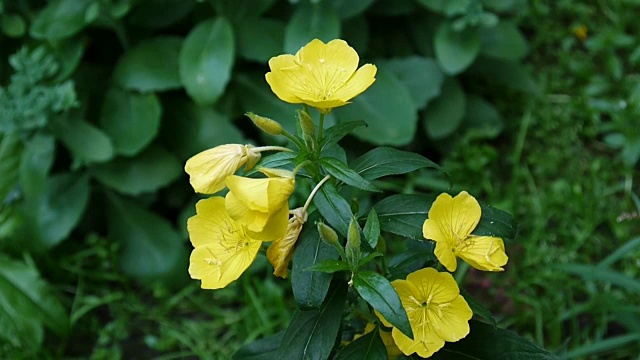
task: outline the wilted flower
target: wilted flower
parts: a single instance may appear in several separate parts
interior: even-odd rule
[[[436,245],[434,253],[442,265],[449,271],[455,271],[457,267],[456,255],[478,270],[491,271],[503,271],[503,267],[509,259],[506,254],[503,240],[497,237],[472,235],[471,232],[475,229],[481,218],[481,210],[480,206],[474,197],[463,191],[453,198],[445,193],[439,195],[432,205],[428,215],[430,217],[423,223],[423,237],[435,241]]]
[[[304,103],[314,107],[327,114],[333,108],[345,105],[353,98],[367,89],[375,80],[376,66],[367,63],[358,69],[359,57],[356,51],[343,40],[337,39],[324,44],[321,40],[314,39],[298,51],[295,55],[287,54],[271,58],[269,64],[271,71],[266,74],[266,79],[272,90],[281,100],[291,103]]]
[[[281,238],[274,240],[267,250],[266,254],[267,258],[274,268],[274,275],[283,278],[288,278],[288,266],[293,255],[293,251],[298,238],[303,226],[307,219],[307,213],[301,208],[292,211],[293,215],[289,220],[286,232]]]

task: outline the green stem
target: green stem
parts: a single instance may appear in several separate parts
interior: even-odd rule
[[[299,149],[303,149],[304,147],[303,145],[297,138],[287,131],[283,129],[281,134],[286,137],[294,143]]]
[[[320,112],[319,122],[318,137],[318,141],[319,143],[322,139],[323,134],[323,130],[325,114],[321,113]]]
[[[292,172],[293,172],[293,176],[295,177],[299,170],[311,162],[308,160],[304,160],[294,168]]]
[[[288,152],[292,152],[294,151],[290,149],[285,147],[277,146],[263,146],[261,147],[256,147],[252,149],[252,150],[256,152],[269,151],[279,151]]]
[[[310,205],[313,198],[317,192],[325,182],[327,182],[331,177],[330,175],[326,175],[314,188],[308,198],[304,205],[303,210],[306,211]]]

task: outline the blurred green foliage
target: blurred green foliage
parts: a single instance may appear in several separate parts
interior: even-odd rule
[[[289,290],[277,285],[264,261],[251,267],[252,276],[216,294],[201,291],[187,279],[186,218],[192,214],[195,198],[181,169],[185,160],[197,152],[224,143],[262,141],[242,114],[247,111],[272,117],[293,132],[296,107],[280,102],[263,81],[270,56],[294,52],[312,38],[348,40],[365,61],[380,66],[375,85],[350,105],[333,111],[328,123],[364,120],[369,126],[358,128],[346,147],[349,159],[375,145],[396,146],[441,157],[454,185],[484,194],[519,217],[521,244],[506,244],[514,254],[506,279],[502,285],[520,307],[493,309],[500,319],[551,349],[564,350],[573,358],[610,354],[623,358],[637,352],[638,316],[637,290],[611,279],[619,275],[637,285],[638,246],[631,236],[638,233],[638,202],[633,202],[640,149],[640,83],[634,70],[640,60],[635,12],[638,1],[610,0],[594,5],[568,1],[289,0],[50,0],[0,1],[0,201],[0,325],[0,357],[73,357],[118,358],[133,354],[146,358],[169,352],[173,357],[229,358],[238,346],[282,329],[292,316]],[[398,180],[394,191],[411,193],[416,189],[447,189],[449,180],[427,171]],[[579,266],[594,265],[627,242],[628,257],[619,256],[583,280],[569,274],[584,273]],[[571,31],[585,24],[589,35],[581,41]],[[527,56],[536,71],[537,84],[521,61]],[[482,281],[469,272],[466,282]],[[570,263],[556,270],[547,264]]]

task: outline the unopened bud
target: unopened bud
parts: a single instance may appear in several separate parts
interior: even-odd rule
[[[306,111],[302,110],[298,110],[298,115],[300,127],[305,135],[311,136],[311,137],[315,136],[315,126],[311,117]]]
[[[348,259],[353,265],[357,265],[360,259],[360,255],[361,251],[360,249],[361,243],[361,239],[359,226],[356,219],[352,218],[349,225],[347,237],[346,251],[346,255]]]
[[[317,222],[316,224],[321,240],[327,244],[333,246],[340,246],[337,233],[333,229],[322,222]]]
[[[283,130],[281,124],[274,120],[261,116],[255,114],[251,112],[248,112],[244,114],[250,118],[257,127],[266,133],[272,135],[281,135]]]

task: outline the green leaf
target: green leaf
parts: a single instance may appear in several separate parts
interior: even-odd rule
[[[338,259],[338,253],[334,247],[327,244],[322,241],[316,228],[313,224],[318,218],[317,213],[311,216],[307,224],[312,226],[304,226],[299,238],[293,255],[291,277],[292,289],[296,303],[300,309],[315,309],[319,308],[325,298],[333,275],[324,273],[312,271],[304,271],[308,268],[325,260]]]
[[[17,38],[21,37],[25,34],[26,30],[26,22],[24,18],[18,14],[8,13],[0,13],[0,28],[4,34],[8,37],[13,38]]]
[[[62,142],[73,155],[74,160],[78,160],[83,163],[102,162],[109,160],[114,156],[114,150],[110,138],[102,131],[90,123],[74,116],[59,116],[53,118],[49,125],[52,131]]]
[[[237,86],[236,92],[243,94],[238,99],[243,109],[248,109],[257,114],[269,114],[270,118],[279,122],[286,129],[293,131],[296,127],[296,110],[299,106],[286,103],[278,99],[270,89],[264,78],[264,73],[253,73],[251,74],[241,73],[232,78]]]
[[[276,358],[277,352],[286,332],[282,331],[273,335],[254,341],[235,352],[232,357],[233,360],[271,360]]]
[[[640,293],[640,281],[623,273],[608,269],[590,265],[576,264],[569,263],[567,264],[559,264],[554,266],[554,269],[564,272],[580,276],[586,280],[607,282],[619,286],[628,291],[636,293]]]
[[[155,0],[151,1],[144,1],[136,2],[131,12],[127,17],[128,22],[137,26],[154,29],[166,27],[174,24],[186,16],[191,13],[196,4],[196,0]]]
[[[350,270],[350,266],[347,262],[340,260],[332,259],[328,259],[319,262],[308,268],[304,271],[315,271],[325,273],[332,273],[346,270]]]
[[[246,59],[255,61],[264,64],[272,57],[282,54],[284,41],[285,25],[282,21],[264,18],[257,18],[250,21],[241,23],[234,27],[237,40],[238,50],[238,54]]]
[[[403,333],[413,339],[411,325],[397,293],[391,284],[386,278],[379,274],[371,271],[362,271],[353,275],[353,286],[361,297],[383,316],[386,320]]]
[[[37,198],[46,192],[46,188],[47,176],[52,166],[55,155],[55,143],[54,139],[51,135],[35,134],[26,144],[20,160],[19,175],[19,182],[23,193],[26,198]]]
[[[430,207],[435,198],[434,196],[428,196],[420,194],[400,194],[387,197],[378,202],[374,207],[378,215],[382,231],[389,232],[413,239],[423,239],[422,228],[424,222],[427,218]]]
[[[464,91],[457,80],[454,78],[448,78],[444,83],[440,96],[431,102],[425,110],[423,115],[426,133],[431,139],[442,139],[452,134],[458,129],[464,118],[466,105],[466,99]]]
[[[478,235],[499,237],[505,240],[514,240],[517,234],[517,224],[515,219],[511,214],[480,202],[481,212],[481,220],[471,234]]]
[[[414,171],[423,168],[432,168],[441,169],[439,166],[430,160],[416,153],[403,151],[387,147],[377,147],[364,154],[353,162],[352,168],[358,172],[362,177],[368,180],[372,180],[389,175],[399,175]]]
[[[260,168],[279,168],[284,169],[293,170],[293,162],[296,156],[296,154],[292,152],[279,152],[262,157],[258,163],[250,170],[245,173],[246,176],[249,176],[258,172]]]
[[[472,311],[474,316],[479,316],[485,320],[491,325],[495,327],[497,325],[496,321],[493,316],[489,309],[487,309],[484,305],[479,302],[472,296],[466,291],[460,288],[460,293],[468,304]]]
[[[324,170],[332,176],[348,185],[367,191],[380,192],[380,190],[353,170],[346,164],[335,158],[328,157],[320,159],[320,163]]]
[[[463,124],[469,130],[473,129],[473,134],[478,137],[487,138],[494,138],[501,133],[504,128],[504,120],[492,104],[478,96],[474,95],[470,95],[467,99],[466,110],[466,115]]]
[[[360,267],[368,263],[374,259],[378,257],[384,256],[383,255],[383,254],[378,252],[374,252],[367,255],[359,261],[358,266],[359,267]]]
[[[375,0],[331,0],[331,4],[340,18],[340,19],[345,20],[356,16],[362,13],[373,4]]]
[[[429,101],[439,95],[445,78],[435,59],[416,56],[376,61],[376,65],[381,68],[393,73],[406,86],[409,91],[417,109],[421,110],[426,106]]]
[[[464,31],[456,32],[449,23],[442,23],[437,31],[434,40],[434,45],[436,57],[439,63],[446,73],[450,75],[455,75],[463,71],[472,64],[479,53],[481,48],[481,42],[479,34],[472,29],[468,29]]]
[[[142,92],[161,91],[181,88],[182,84],[180,80],[178,61],[180,50],[183,42],[181,38],[170,36],[162,36],[164,37],[148,38],[139,43],[134,47],[128,50],[119,60],[114,70],[113,77],[113,81],[118,85],[126,89],[135,90]]]
[[[30,32],[31,36],[37,39],[56,40],[67,38],[81,31],[87,24],[85,15],[90,6],[94,4],[93,0],[56,0],[52,1],[35,16],[31,25]]]
[[[380,228],[380,224],[378,216],[376,212],[375,208],[371,208],[364,227],[363,231],[366,241],[368,242],[372,249],[375,249],[379,238],[381,229]]]
[[[386,347],[381,338],[377,326],[375,329],[351,342],[348,345],[338,352],[334,360],[349,360],[353,359],[370,360],[386,360],[388,357]]]
[[[342,236],[346,237],[347,235],[349,223],[353,215],[349,204],[337,191],[334,185],[326,182],[321,188],[319,192],[315,195],[313,200],[320,213],[333,228],[339,232]]]
[[[80,36],[76,36],[76,37],[53,43],[51,45],[58,61],[60,67],[54,79],[55,82],[61,82],[68,79],[72,75],[79,65],[85,50],[85,40]]]
[[[113,242],[118,242],[120,245],[118,257],[118,263],[122,271],[127,274],[143,280],[162,279],[177,269],[187,257],[183,239],[167,220],[143,208],[132,202],[123,199],[112,193],[108,198],[110,205],[108,213],[108,239]]]
[[[165,102],[167,115],[162,122],[161,136],[163,143],[167,145],[168,149],[182,160],[186,160],[197,153],[219,145],[231,143],[243,144],[247,142],[241,131],[234,125],[228,115],[221,114],[209,106],[199,106],[187,98],[180,98]]]
[[[252,0],[218,0],[213,3],[215,8],[216,12],[228,19],[232,22],[244,24],[254,21],[262,14],[271,8],[277,0],[262,0],[258,1]]]
[[[432,360],[486,359],[497,360],[559,360],[560,358],[550,353],[537,345],[509,330],[497,328],[474,320],[470,320],[470,333],[464,338],[457,342],[446,342],[444,347],[433,355]]]
[[[22,144],[18,136],[14,134],[0,134],[0,174],[4,174],[0,178],[0,204],[4,204],[9,194],[16,186],[19,176],[20,160],[23,149]]]
[[[475,75],[479,75],[492,82],[503,85],[509,88],[533,94],[537,92],[537,85],[531,74],[524,65],[517,62],[499,60],[481,56],[477,60],[471,67],[469,71]]]
[[[339,280],[334,280],[320,309],[303,311],[296,311],[287,329],[278,352],[275,358],[283,360],[297,360],[301,359],[316,360],[323,360],[328,358],[338,336],[338,332],[342,318],[347,292],[347,284]]]
[[[85,211],[90,196],[89,179],[86,175],[80,176],[74,173],[67,173],[54,176],[47,179],[43,194],[36,198],[27,199],[23,207],[23,211],[26,217],[29,228],[25,230],[35,238],[37,245],[50,248],[56,245],[68,237],[71,232],[77,225]]]
[[[587,357],[600,353],[625,348],[625,345],[632,344],[640,342],[640,332],[626,334],[608,337],[590,344],[577,347],[566,353],[566,358],[570,359],[577,358],[581,359]]]
[[[60,338],[66,338],[69,330],[69,317],[67,311],[53,293],[49,285],[41,277],[32,261],[23,262],[10,259],[3,254],[0,258],[0,339],[5,339],[12,345],[28,349],[39,346],[42,339],[42,328],[43,324]]]
[[[108,163],[93,166],[90,170],[91,174],[101,183],[124,194],[137,195],[142,193],[155,191],[169,184],[176,179],[182,174],[182,165],[173,155],[162,149],[157,147],[151,147],[134,158],[118,158]]]
[[[208,20],[200,23],[189,33],[179,54],[179,72],[182,83],[190,97],[199,105],[213,105],[223,93],[230,79],[235,56],[235,51],[233,31],[230,23],[225,18],[218,18]]]
[[[111,138],[117,153],[128,156],[136,155],[148,145],[156,136],[160,126],[162,111],[161,105],[156,95],[152,93],[144,94],[123,90],[113,87],[106,94],[100,116],[100,125]]]
[[[514,23],[510,22],[499,22],[496,26],[492,27],[482,28],[480,32],[481,41],[482,45],[481,54],[499,59],[515,61],[520,60],[528,54],[528,46],[525,38]]]
[[[340,37],[341,27],[341,23],[335,11],[330,5],[323,2],[318,4],[299,5],[286,26],[284,40],[284,49],[286,53],[294,54],[303,46],[317,37],[325,43]]]
[[[361,121],[350,121],[342,123],[339,123],[325,130],[324,130],[322,139],[320,141],[319,145],[321,149],[323,149],[332,144],[334,144],[341,140],[341,139],[355,129],[361,126],[367,126],[367,122]]]
[[[334,110],[338,122],[344,122],[363,119],[368,123],[369,127],[357,129],[354,133],[357,138],[379,145],[394,145],[398,146],[407,144],[413,139],[417,124],[417,114],[415,104],[407,87],[398,80],[395,75],[379,68],[376,78],[376,82],[366,91],[354,99],[352,104]]]
[[[462,14],[466,12],[468,7],[470,3],[468,0],[418,0],[418,3],[426,8],[435,12],[450,16]]]

